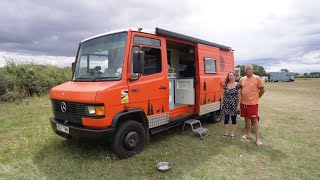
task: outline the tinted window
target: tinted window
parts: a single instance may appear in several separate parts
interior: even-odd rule
[[[134,42],[135,44],[139,44],[151,46],[160,47],[160,40],[156,39],[149,38],[145,37],[138,36],[134,36]]]
[[[144,51],[145,62],[144,67],[144,74],[142,75],[149,75],[157,73],[160,73],[162,69],[161,64],[161,50],[156,48],[143,47],[142,50],[143,51]]]

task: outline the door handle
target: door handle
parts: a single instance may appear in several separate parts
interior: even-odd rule
[[[168,87],[162,86],[161,86],[160,85],[159,90],[164,90]]]

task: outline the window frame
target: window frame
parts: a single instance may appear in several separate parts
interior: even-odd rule
[[[99,36],[92,38],[87,39],[80,42],[78,48],[75,60],[75,68],[72,72],[72,77],[71,81],[74,82],[78,81],[77,80],[78,72],[77,66],[78,67],[80,63],[79,57],[81,57],[81,52],[83,44],[89,41],[109,36],[122,34],[122,33],[126,34],[125,37],[124,49],[123,53],[122,64],[122,72],[118,79],[112,79],[100,80],[96,80],[96,82],[113,81],[121,81],[123,77],[124,71],[123,71],[125,60],[127,44],[128,38],[129,40],[128,31],[121,31],[119,32],[113,33]],[[88,58],[89,58],[87,55],[87,71],[90,67],[89,66],[90,64]],[[93,82],[91,81],[82,81],[85,82]]]
[[[141,73],[140,77],[141,76],[147,76],[161,74],[163,71],[163,64],[161,44],[161,39],[155,38],[144,36],[138,35],[134,35],[132,41],[133,42],[132,49],[132,51],[134,47],[139,47],[139,51],[141,51],[144,47],[147,48],[159,49],[160,51],[160,65],[161,67],[160,72],[158,72],[151,74],[147,74]],[[148,44],[142,44],[144,43],[139,44],[134,41],[135,36],[136,37],[146,38],[159,41],[159,46],[156,46]],[[131,71],[132,58],[133,50],[131,54],[130,69],[130,74],[134,74],[136,74]],[[131,75],[131,78],[136,78],[136,76],[133,76]]]
[[[159,39],[147,37],[144,36],[134,35],[133,40],[133,44],[143,45],[146,46],[157,47],[161,48],[161,40]],[[135,40],[136,36],[138,38],[144,38],[152,40],[155,40],[159,42],[159,46],[152,44],[142,43],[144,42],[140,43],[136,43]]]
[[[207,74],[216,74],[217,72],[217,59],[213,57],[204,57],[204,73]],[[209,60],[214,61],[214,65],[215,65],[214,71],[207,69],[208,65],[207,67],[206,64],[208,61],[211,61]]]
[[[130,72],[131,78],[135,79],[139,77],[139,74],[138,73],[134,73],[133,70],[133,58],[134,48],[136,47],[140,48],[137,50],[140,51],[141,47],[142,46],[136,45],[132,45],[131,52],[132,50],[131,55],[131,56],[130,60],[131,58],[130,63]],[[140,77],[142,75],[141,73]]]

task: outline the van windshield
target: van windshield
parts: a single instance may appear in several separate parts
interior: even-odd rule
[[[121,79],[124,56],[125,45],[126,45],[127,32],[123,32],[121,33],[113,34],[100,37],[86,41],[80,44],[80,48],[78,53],[78,57],[76,66],[73,80],[78,81],[96,81],[117,80]]]

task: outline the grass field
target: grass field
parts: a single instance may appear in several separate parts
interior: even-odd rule
[[[180,134],[181,128],[173,129],[151,137],[151,141],[139,155],[125,160],[119,160],[112,155],[104,143],[74,143],[65,140],[54,134],[50,126],[49,119],[52,114],[48,97],[32,98],[19,103],[0,104],[0,179],[320,179],[320,122],[319,118],[320,106],[320,80],[306,81],[302,80],[290,83],[266,83],[266,92],[261,102],[260,108],[262,147],[258,147],[252,142],[243,143],[238,139],[244,131],[244,123],[242,119],[238,118],[237,136],[235,140],[226,139],[222,138],[223,124],[203,124],[210,129],[211,135],[203,140],[192,134]],[[174,166],[167,172],[160,172],[154,167],[158,161],[170,161]]]

